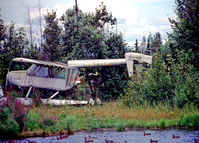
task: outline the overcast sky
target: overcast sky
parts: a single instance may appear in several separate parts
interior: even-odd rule
[[[95,8],[99,6],[103,2],[107,6],[108,10],[112,12],[114,17],[118,18],[118,27],[119,31],[123,33],[124,38],[129,45],[133,45],[137,38],[140,42],[143,36],[147,36],[150,31],[153,35],[156,32],[160,32],[163,39],[167,38],[167,32],[171,32],[171,28],[168,19],[169,18],[175,17],[174,10],[175,0],[77,0],[79,8],[83,11],[87,12],[90,11],[95,11]],[[0,14],[3,20],[7,23],[13,21],[18,24],[24,26],[27,22],[27,6],[28,4],[32,12],[31,16],[34,20],[38,15],[38,6],[39,0],[0,0],[0,10],[1,8]],[[40,0],[41,5],[43,13],[45,13],[47,9],[52,9],[56,10],[59,17],[69,8],[70,8],[75,4],[75,0]],[[37,20],[33,23],[38,25]]]

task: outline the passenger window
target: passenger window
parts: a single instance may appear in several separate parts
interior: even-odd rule
[[[56,78],[65,79],[66,75],[66,69],[64,69],[60,71],[53,76]]]
[[[70,80],[70,85],[69,83],[70,86],[73,85],[76,79],[78,71],[77,69],[72,69],[72,72]]]
[[[48,67],[42,66],[41,66],[39,70],[36,72],[35,76],[42,77],[48,77]]]

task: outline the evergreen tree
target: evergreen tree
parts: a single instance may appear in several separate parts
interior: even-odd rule
[[[160,45],[162,44],[161,37],[160,33],[158,32],[156,32],[152,39],[154,41],[151,41],[151,50],[152,54],[160,50]]]
[[[100,73],[101,79],[99,79],[103,81],[103,83],[99,88],[100,93],[98,94],[104,99],[114,99],[118,98],[118,96],[124,92],[124,90],[127,86],[127,80],[128,78],[126,65],[122,65],[120,66],[105,67],[100,69]],[[106,57],[111,58],[116,58],[116,59],[120,58],[124,58],[124,57],[126,50],[126,44],[123,39],[122,34],[111,33],[109,37],[108,35],[106,42],[105,43],[107,46],[108,56]]]
[[[198,41],[199,33],[199,1],[195,0],[176,0],[176,11],[177,18],[175,19],[170,19],[171,24],[173,31],[173,33],[169,35],[171,40],[170,45],[170,52],[177,60],[177,55],[178,51],[184,50],[190,55],[191,59],[191,61],[190,61],[195,67],[199,68],[199,39]]]
[[[9,59],[8,57],[9,60],[16,57],[23,57],[25,56],[24,53],[25,48],[29,47],[28,46],[28,39],[27,41],[25,30],[23,28],[19,28],[17,29],[16,30],[15,25],[16,24],[12,23],[11,24],[8,28],[7,36],[6,40],[5,45],[4,45],[7,50],[8,50],[10,54],[8,55]]]
[[[0,41],[1,48],[0,49],[0,80],[5,81],[6,75],[8,71],[10,61],[14,58],[17,57],[23,57],[25,53],[24,54],[25,47],[29,46],[28,45],[28,42],[26,38],[25,32],[23,28],[19,28],[17,29],[15,28],[15,24],[13,23],[8,27],[4,26],[4,24],[3,20],[0,20],[1,22],[2,29],[1,34],[0,36],[2,37]],[[6,30],[7,28],[7,32]]]
[[[151,52],[151,43],[153,39],[152,38],[152,34],[150,33],[147,39],[147,50],[146,54],[149,54],[150,56]]]
[[[146,54],[150,54],[151,55],[156,52],[160,50],[160,46],[162,43],[161,38],[161,34],[158,32],[156,32],[155,35],[153,35],[150,33],[147,39],[147,44],[146,51],[147,49]]]
[[[138,43],[139,44],[137,39],[136,38],[135,47],[135,52],[138,53],[140,52],[139,49]]]
[[[6,29],[7,31],[7,27],[5,26],[4,22],[1,18],[0,16],[0,83],[3,83],[3,81],[5,78],[5,76],[7,72],[7,65],[5,65],[9,63],[7,63],[6,52],[5,54],[6,49],[4,45],[5,45],[7,34]]]
[[[61,27],[59,25],[58,20],[56,16],[56,11],[51,11],[53,12],[47,12],[47,13],[44,18],[45,20],[45,28],[43,34],[44,39],[43,52],[45,57],[42,57],[46,60],[51,61],[57,60],[59,57],[60,48],[61,32]]]
[[[144,35],[141,43],[141,53],[145,54],[146,48],[147,44],[146,46],[146,37]]]

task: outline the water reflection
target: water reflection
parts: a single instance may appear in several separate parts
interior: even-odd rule
[[[46,137],[28,138],[21,140],[16,141],[16,143],[27,143],[31,141],[34,142],[32,141],[39,143],[88,143],[89,141],[95,143],[111,143],[112,140],[115,143],[149,143],[153,141],[158,141],[158,143],[195,143],[195,141],[193,140],[199,141],[199,130],[195,131],[177,130],[145,130],[141,131],[131,130],[129,131],[118,132],[116,131],[106,131],[86,132],[77,132],[73,135],[71,135],[67,137],[60,138],[56,136],[50,137]],[[9,141],[4,141],[7,142]]]

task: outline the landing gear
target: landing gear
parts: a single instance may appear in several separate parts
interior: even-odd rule
[[[99,106],[101,104],[101,100],[98,98],[96,98],[96,102]]]
[[[32,88],[32,86],[30,86],[25,98],[27,99],[31,92]]]
[[[97,100],[93,100],[91,97],[89,100],[89,104],[92,106],[96,104],[99,105],[101,104],[101,100],[98,98],[95,99]]]
[[[89,100],[89,103],[92,107],[95,103],[95,102],[91,97]]]

